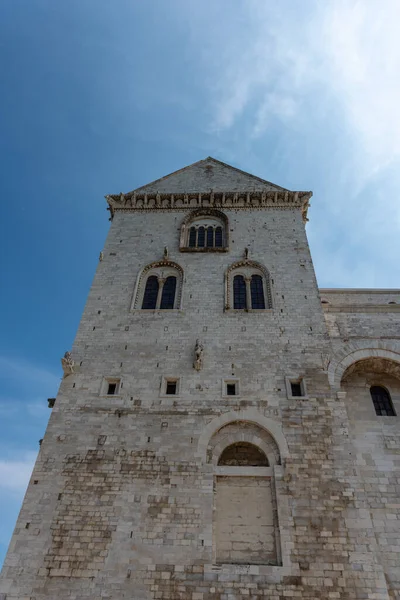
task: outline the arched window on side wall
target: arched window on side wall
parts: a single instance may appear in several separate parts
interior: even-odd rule
[[[380,386],[371,386],[370,391],[376,414],[380,416],[396,416],[390,395],[388,391],[384,388]]]
[[[241,275],[235,275],[233,283],[234,305],[234,309],[247,309],[246,294],[246,285],[244,277]]]
[[[159,286],[158,278],[154,275],[147,278],[142,305],[142,309],[155,309],[157,301]]]
[[[210,207],[209,209],[197,209],[191,212],[186,216],[181,225],[180,247],[180,251],[219,252],[228,250],[228,220],[225,214],[218,210]]]
[[[261,264],[246,258],[245,260],[235,263],[227,269],[225,277],[225,310],[229,309],[244,310],[263,310],[272,308],[272,295],[270,275],[267,269]]]
[[[160,307],[160,309],[173,309],[174,306],[176,287],[177,280],[175,276],[168,276],[163,286]]]
[[[195,226],[190,228],[189,237],[189,246],[190,248],[194,248],[196,247],[197,233]]]
[[[181,308],[182,287],[183,279],[183,270],[178,264],[168,260],[161,260],[145,267],[139,275],[137,281],[131,309],[156,310],[172,310]]]
[[[197,238],[197,247],[199,248],[203,248],[205,245],[205,230],[204,226],[200,226],[198,229]]]
[[[253,274],[251,278],[250,289],[251,287],[251,307],[254,309],[265,309],[265,302],[263,285],[263,281],[261,275]]]

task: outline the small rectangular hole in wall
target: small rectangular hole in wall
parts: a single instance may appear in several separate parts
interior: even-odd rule
[[[39,484],[38,483],[38,480],[34,480],[33,483],[35,485]]]
[[[169,395],[176,395],[177,391],[177,381],[167,381],[166,386],[166,394]]]
[[[28,521],[25,526],[25,529],[29,529],[30,524]]]
[[[107,395],[114,395],[116,394],[117,384],[115,383],[108,383]]]
[[[291,395],[294,397],[300,397],[303,395],[302,392],[301,383],[299,382],[291,382]]]
[[[237,395],[236,388],[236,383],[227,383],[226,386],[226,395],[230,396],[234,396]]]

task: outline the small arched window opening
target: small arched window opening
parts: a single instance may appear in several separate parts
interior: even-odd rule
[[[376,414],[380,416],[396,416],[396,415],[389,392],[384,388],[380,386],[371,386],[370,391]]]
[[[159,286],[158,277],[153,275],[147,279],[144,293],[142,305],[142,309],[154,309],[156,308]]]
[[[223,246],[223,239],[222,228],[221,226],[217,226],[215,230],[215,247],[220,248]]]
[[[183,251],[191,250],[200,251],[224,251],[228,250],[228,221],[226,216],[221,211],[211,208],[209,209],[199,209],[191,212],[184,220],[181,227],[180,250]]]
[[[203,248],[205,245],[205,229],[202,225],[201,227],[199,227],[197,235],[197,247],[199,248]]]
[[[269,273],[265,267],[257,262],[246,259],[234,264],[227,269],[225,279],[225,309],[254,310],[263,310],[272,308],[272,299],[271,282]]]
[[[250,286],[251,290],[251,308],[256,309],[265,309],[265,301],[264,296],[263,281],[260,275],[254,274],[256,275],[252,275],[251,280]]]
[[[214,228],[211,226],[210,225],[207,229],[207,247],[211,248],[214,247]]]
[[[152,263],[144,268],[139,275],[137,280],[131,308],[149,310],[180,309],[181,305],[183,274],[183,270],[176,262],[166,260]]]
[[[256,446],[247,442],[238,442],[227,447],[222,453],[218,462],[218,466],[241,466],[264,467],[268,467],[269,463],[265,453]]]
[[[246,283],[244,277],[241,275],[236,275],[233,282],[234,304],[234,309],[247,309],[246,294]]]
[[[189,247],[192,248],[196,247],[197,232],[195,227],[191,227],[190,229],[189,238]]]
[[[177,280],[175,276],[169,276],[165,281],[163,286],[160,307],[160,309],[173,309],[174,307],[176,287]]]

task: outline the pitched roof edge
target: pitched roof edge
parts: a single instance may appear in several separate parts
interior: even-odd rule
[[[274,187],[277,189],[284,191],[291,191],[286,188],[284,188],[250,173],[249,173],[231,165],[218,160],[210,156],[190,164],[177,170],[162,177],[147,183],[126,193],[128,195],[134,192],[140,192],[144,188],[148,186],[156,184],[163,181],[184,171],[194,166],[205,162],[210,160],[222,166],[227,167],[247,176],[249,176],[263,183]]]

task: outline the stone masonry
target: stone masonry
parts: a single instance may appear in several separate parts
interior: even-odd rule
[[[396,414],[400,414],[400,290],[338,290],[318,289],[305,231],[310,192],[291,192],[209,157],[135,191],[107,197],[112,221],[72,350],[63,359],[64,376],[15,529],[1,576],[0,600],[190,600],[289,599],[400,600],[400,417],[377,415],[371,397],[372,385],[386,389]],[[174,276],[176,285],[168,299],[164,291]],[[256,283],[266,307],[256,304]],[[150,298],[150,276],[157,287]],[[247,308],[235,306],[240,295]],[[148,301],[157,308],[141,308]]]

